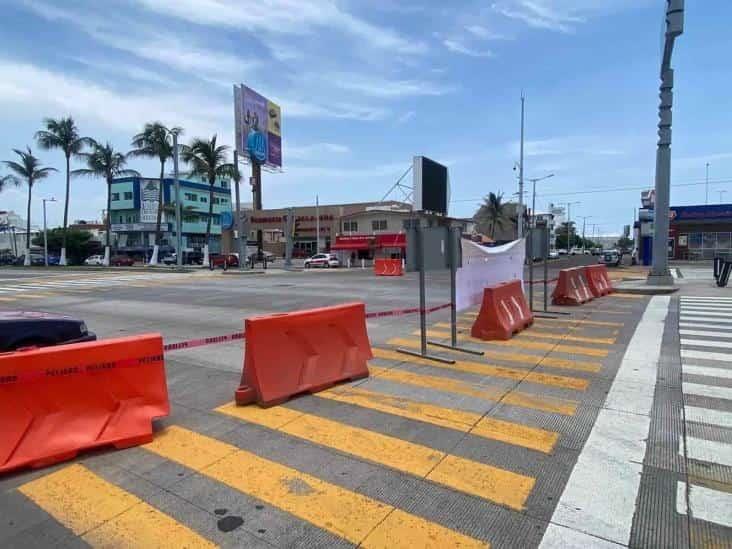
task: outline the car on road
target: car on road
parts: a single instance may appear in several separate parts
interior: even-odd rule
[[[559,258],[559,251],[555,250],[551,250],[549,253],[549,259],[555,259]]]
[[[104,263],[104,256],[100,255],[93,255],[89,257],[84,261],[84,265],[91,266],[102,266]]]
[[[562,255],[567,255],[567,250],[565,249],[557,249],[557,254],[561,256]]]
[[[599,259],[599,263],[614,267],[618,267],[621,263],[622,255],[616,250],[605,250]]]
[[[219,267],[223,268],[234,267],[239,267],[239,261],[237,255],[229,253],[231,254],[209,254],[209,268],[212,270]]]
[[[60,256],[55,254],[48,254],[48,265],[51,266],[59,265],[60,263]]]
[[[334,268],[340,267],[340,261],[336,255],[327,253],[321,253],[313,255],[309,258],[305,259],[304,264],[304,268],[320,267],[329,268],[333,267]]]
[[[30,253],[30,264],[33,266],[41,266],[45,265],[45,259],[43,254],[35,253]],[[15,261],[15,265],[23,266],[25,263],[25,254],[19,256]]]
[[[124,255],[117,255],[111,257],[110,261],[110,265],[115,266],[134,266],[134,261],[131,257]]]
[[[183,251],[182,265],[202,265],[203,261],[203,253],[194,251]],[[173,252],[164,256],[161,261],[166,265],[172,265],[177,264],[177,252]]]
[[[84,321],[71,316],[44,312],[18,311],[0,311],[0,352],[9,352],[28,347],[43,347],[63,344],[76,343],[96,340],[96,335],[89,331]]]

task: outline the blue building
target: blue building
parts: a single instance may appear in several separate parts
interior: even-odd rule
[[[155,236],[160,180],[155,178],[127,177],[115,179],[112,184],[110,210],[112,235],[119,252],[135,255],[149,253],[155,242]],[[182,212],[182,242],[184,251],[199,251],[203,249],[209,212],[210,188],[206,182],[188,176],[179,180]],[[222,222],[227,229],[232,220],[230,183],[227,178],[216,181],[213,190],[213,208],[209,246],[209,251],[213,253],[221,251]],[[175,196],[175,187],[173,178],[164,178],[163,183],[163,211],[161,223],[162,240],[161,251],[172,251],[176,243]]]

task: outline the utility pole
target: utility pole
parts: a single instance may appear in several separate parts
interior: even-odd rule
[[[705,178],[705,204],[708,205],[709,201],[709,168],[710,164],[708,161],[705,166],[705,171],[706,175]]]
[[[669,207],[671,160],[672,124],[673,86],[674,72],[670,65],[675,39],[683,33],[684,17],[684,0],[666,0],[665,23],[665,39],[660,74],[660,95],[657,151],[656,158],[654,228],[652,267],[647,278],[648,285],[672,286],[674,282],[668,267]]]
[[[583,219],[582,238],[583,248],[583,252],[586,251],[585,235],[586,223],[586,219],[591,218],[594,216],[577,216]]]
[[[240,200],[240,185],[241,175],[239,171],[239,162],[238,151],[235,149],[233,153],[234,157],[235,177],[234,175],[235,185],[236,215],[236,223],[238,238],[239,270],[243,270],[246,262],[246,247],[244,239],[248,237],[243,234],[241,213]]]
[[[261,169],[261,165],[251,154],[250,157],[252,168],[252,177],[251,181],[252,185],[254,208],[255,211],[262,211],[262,192]],[[263,258],[263,233],[261,228],[258,228],[256,233],[257,237],[257,258],[259,259]]]
[[[178,131],[173,131],[173,156],[174,178],[175,193],[176,213],[176,264],[178,268],[182,268],[183,262],[182,234],[182,211],[180,195],[179,164]]]
[[[566,203],[567,209],[567,254],[569,254],[571,249],[571,205],[578,205],[582,202],[577,201],[575,202],[570,202]]]
[[[315,254],[319,253],[320,247],[320,231],[319,208],[319,198],[316,193],[316,247]]]
[[[538,178],[527,178],[533,184],[532,197],[532,214],[534,221],[535,226],[536,214],[536,208],[535,204],[536,194],[536,185],[537,181],[542,181],[542,180],[554,177],[555,174],[551,173],[551,174]]]
[[[46,211],[46,202],[54,202],[57,200],[53,197],[49,199],[42,199],[43,205],[43,220],[44,242],[44,263],[47,268],[48,266],[48,255],[47,234]]]
[[[520,240],[523,236],[523,197],[524,175],[524,107],[525,99],[522,90],[521,97],[521,118],[520,141],[519,181],[519,204],[517,236]]]

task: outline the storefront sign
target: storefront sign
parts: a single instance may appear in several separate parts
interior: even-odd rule
[[[154,232],[156,229],[156,223],[139,223],[117,224],[112,224],[110,229],[114,232]],[[161,231],[166,232],[170,231],[170,223],[161,223]]]

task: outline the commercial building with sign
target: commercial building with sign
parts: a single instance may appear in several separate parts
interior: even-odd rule
[[[117,178],[112,182],[110,211],[111,229],[118,251],[132,254],[147,253],[154,244],[158,205],[160,180],[136,177]],[[199,179],[188,177],[179,180],[182,212],[182,242],[184,250],[202,250],[204,243],[209,212],[210,186]],[[213,193],[213,204],[209,248],[211,252],[220,252],[222,228],[230,228],[233,222],[230,183],[226,178],[215,182]],[[173,178],[164,178],[163,183],[163,209],[161,225],[163,250],[172,250],[176,240],[175,203],[175,186]]]
[[[668,247],[669,258],[680,260],[707,260],[717,257],[724,257],[732,261],[732,204],[673,206],[669,208],[669,224]],[[639,256],[643,265],[650,265],[652,260],[652,249],[654,210],[646,208],[639,211],[639,220],[635,224],[640,243]]]

